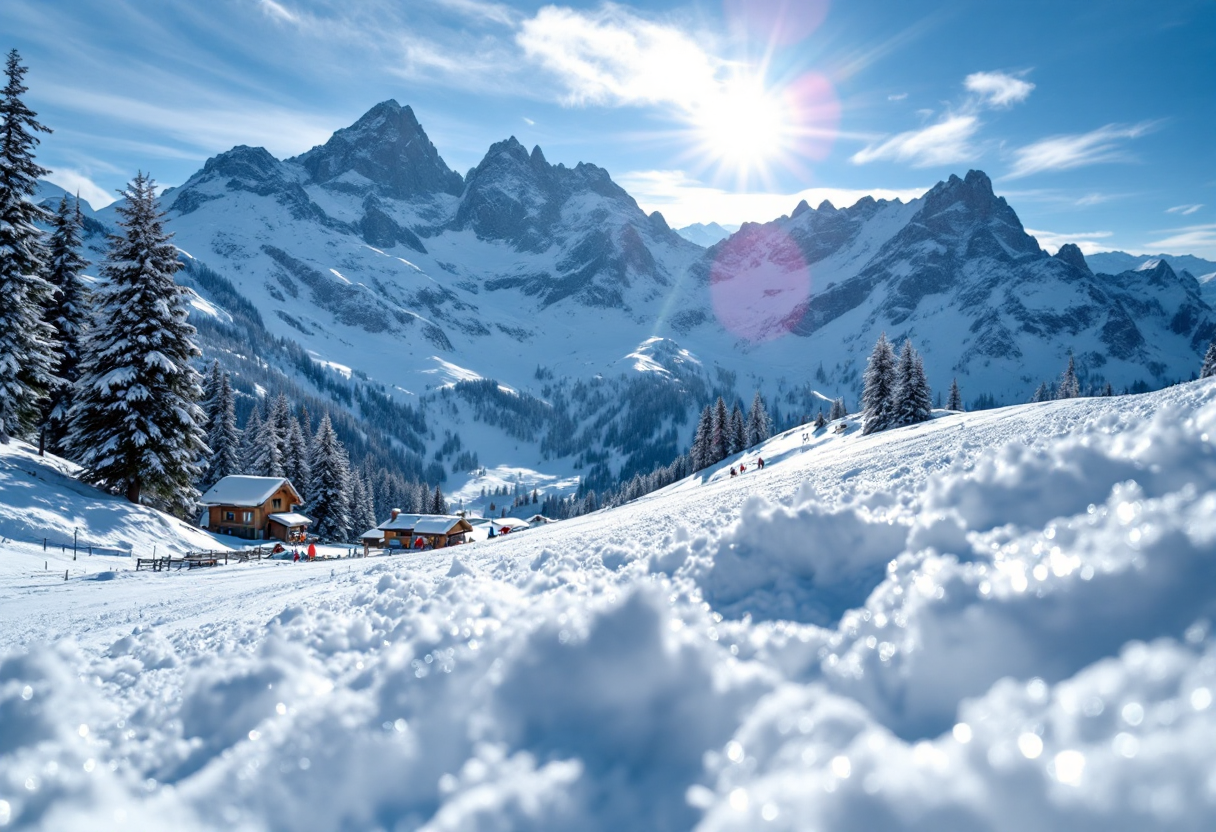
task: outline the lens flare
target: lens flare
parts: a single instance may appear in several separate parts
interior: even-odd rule
[[[787,334],[803,319],[811,289],[810,270],[798,245],[784,232],[773,227],[747,225],[725,242],[718,251],[711,269],[710,291],[713,308],[719,321],[726,330],[753,343],[772,341]]]
[[[724,14],[732,30],[752,43],[769,47],[790,46],[808,38],[823,22],[829,9],[829,0],[723,0]]]

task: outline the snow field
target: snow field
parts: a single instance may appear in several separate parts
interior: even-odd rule
[[[1216,824],[1216,410],[1216,383],[1198,382],[1143,396],[1076,400],[959,415],[873,436],[784,433],[759,450],[767,466],[731,480],[722,466],[623,507],[456,550],[307,567],[231,568],[193,575],[119,575],[120,580],[70,582],[54,595],[0,586],[0,824],[21,829],[553,830],[1207,830]],[[37,606],[44,620],[93,621],[61,639],[16,624]]]

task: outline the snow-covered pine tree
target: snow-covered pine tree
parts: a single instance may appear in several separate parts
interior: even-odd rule
[[[0,444],[6,444],[12,436],[29,437],[43,416],[41,407],[58,381],[52,371],[57,358],[54,328],[45,318],[54,288],[43,278],[46,254],[37,222],[48,222],[52,217],[30,199],[36,192],[38,178],[50,172],[34,162],[34,148],[40,143],[36,133],[51,131],[36,120],[36,114],[25,105],[21,97],[27,90],[22,81],[27,70],[22,64],[15,48],[8,54],[5,71],[8,80],[0,98]]]
[[[1216,338],[1214,338],[1207,350],[1201,370],[1200,374],[1200,378],[1207,378],[1216,377]]]
[[[864,386],[861,405],[864,422],[863,434],[867,435],[884,429],[892,425],[896,358],[893,350],[884,332],[880,336],[873,349],[864,374]]]
[[[153,179],[140,172],[124,193],[126,203],[117,208],[125,235],[110,237],[108,255],[100,270],[109,282],[97,295],[92,326],[88,336],[70,420],[69,448],[85,469],[84,480],[124,493],[135,504],[145,495],[161,506],[182,511],[197,499],[194,483],[200,475],[200,457],[208,451],[203,430],[204,414],[198,404],[201,394],[199,375],[190,362],[201,353],[192,340],[195,330],[188,322],[187,293],[172,278],[179,267],[176,251],[163,227]]]
[[[814,421],[814,425],[815,429],[820,429],[826,426],[827,420],[824,415],[822,408],[820,408]]]
[[[957,378],[953,378],[948,399],[946,405],[946,409],[957,412],[961,412],[965,409],[957,382]]]
[[[241,442],[239,455],[242,473],[248,475],[257,475],[253,464],[258,452],[258,442],[262,427],[262,421],[260,403],[256,401],[247,418],[241,434]]]
[[[1100,395],[1104,397],[1113,397],[1114,393],[1112,384],[1108,380],[1105,384],[1101,391]]]
[[[924,367],[923,356],[914,351],[913,387],[911,399],[912,403],[912,413],[911,420],[913,424],[930,420],[932,416],[932,394]]]
[[[279,426],[275,414],[275,406],[271,405],[267,416],[261,423],[253,444],[254,456],[250,463],[252,472],[255,476],[278,477],[285,476],[284,462],[281,450],[283,442],[279,434]]]
[[[205,404],[207,435],[207,443],[211,451],[200,490],[205,490],[226,476],[237,474],[241,471],[240,445],[241,437],[236,425],[235,396],[227,373],[220,369],[218,361],[214,361],[209,373],[207,386],[212,392]]]
[[[52,229],[47,246],[45,278],[54,290],[44,317],[54,329],[58,347],[53,373],[59,380],[43,407],[40,454],[46,449],[62,455],[68,424],[67,416],[73,400],[74,386],[79,377],[79,369],[90,304],[90,292],[81,274],[88,263],[79,253],[82,220],[78,197],[73,207],[65,194],[52,221]]]
[[[836,398],[832,403],[828,417],[829,422],[844,418],[848,415],[846,406],[843,398]]]
[[[284,466],[288,451],[290,423],[292,417],[290,404],[285,394],[280,392],[269,409],[268,418],[274,422],[276,435],[278,439],[279,457],[284,460]]]
[[[910,340],[906,339],[903,346],[896,369],[896,384],[893,397],[892,416],[891,426],[902,426],[924,422],[931,418],[932,404],[931,392],[923,368],[923,360],[911,345]]]
[[[1056,399],[1066,399],[1075,398],[1080,396],[1080,387],[1076,372],[1074,358],[1070,353],[1068,365],[1062,376],[1056,394]]]
[[[748,447],[747,440],[747,434],[744,422],[744,417],[742,411],[736,402],[731,414],[730,431],[730,454],[740,453]]]
[[[1049,401],[1053,399],[1053,393],[1047,382],[1041,382],[1032,396],[1031,402],[1034,403]]]
[[[711,449],[710,464],[716,463],[724,459],[729,453],[729,417],[724,400],[720,395],[714,407],[711,436]]]
[[[445,515],[448,513],[446,500],[439,485],[436,485],[434,493],[431,498],[428,512],[436,515]]]
[[[299,421],[292,415],[288,422],[287,451],[284,458],[284,466],[285,476],[294,483],[299,483],[297,489],[306,489],[310,476],[308,445],[304,435],[304,431]]]
[[[754,447],[767,440],[770,435],[770,421],[760,392],[756,390],[747,420],[747,447]]]
[[[327,540],[345,541],[350,534],[351,520],[349,509],[350,473],[346,454],[333,428],[329,417],[326,413],[322,418],[312,445],[310,461],[312,475],[308,487],[308,501],[304,512],[313,520],[310,531]]]
[[[713,414],[711,405],[706,405],[701,414],[690,451],[690,455],[694,469],[698,471],[712,464],[710,458],[712,439],[712,424]]]
[[[352,529],[357,533],[374,528],[377,524],[376,518],[370,491],[363,476],[356,470],[351,472],[351,502],[350,509],[352,521]]]

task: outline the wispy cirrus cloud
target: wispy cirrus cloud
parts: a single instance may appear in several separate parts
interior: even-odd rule
[[[855,164],[865,164],[876,161],[891,161],[908,163],[915,167],[926,167],[971,161],[979,154],[971,142],[980,126],[979,118],[974,115],[951,115],[925,128],[898,134],[878,144],[867,146],[853,155],[850,160]]]
[[[929,167],[969,162],[978,158],[982,152],[973,142],[983,123],[979,114],[986,109],[1003,109],[1025,100],[1034,88],[1033,84],[1013,75],[996,71],[971,73],[963,81],[968,96],[946,111],[933,123],[919,129],[906,131],[865,147],[851,156],[851,162],[858,165],[881,161],[901,162],[916,167]],[[932,113],[919,111],[925,117]],[[890,95],[888,100],[900,100]]]
[[[1109,124],[1087,133],[1052,136],[1014,150],[1014,165],[1004,179],[1014,179],[1042,172],[1065,170],[1093,164],[1127,160],[1129,156],[1123,146],[1126,141],[1140,137],[1154,130],[1158,122],[1143,122],[1132,125]]]
[[[285,23],[296,24],[300,22],[299,15],[275,0],[259,0],[259,7],[265,15],[279,22]]]
[[[967,76],[963,84],[967,90],[979,96],[987,106],[1005,108],[1025,100],[1035,88],[1034,84],[1015,76],[1000,72],[977,72]]]
[[[1216,253],[1216,223],[1187,226],[1164,230],[1166,236],[1146,244],[1146,248],[1155,252],[1181,255],[1188,254],[1211,257]]]
[[[63,188],[70,193],[78,195],[95,209],[100,209],[116,201],[116,195],[97,184],[83,172],[65,167],[59,167],[46,176],[47,180]]]
[[[1205,206],[1202,204],[1186,204],[1176,206],[1166,209],[1166,213],[1173,214],[1179,214],[1184,216],[1188,216],[1195,213]]]

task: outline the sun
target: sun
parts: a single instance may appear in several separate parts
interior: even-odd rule
[[[732,174],[742,182],[757,177],[766,178],[770,167],[786,150],[790,126],[787,120],[787,113],[780,96],[769,90],[759,78],[740,78],[725,84],[703,100],[693,117],[699,153],[724,172]]]

